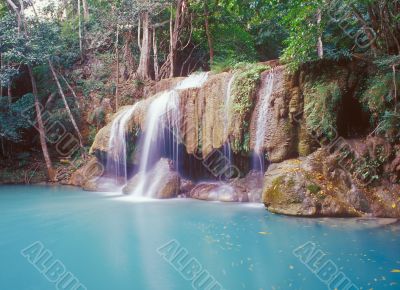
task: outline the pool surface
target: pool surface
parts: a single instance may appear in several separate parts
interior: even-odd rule
[[[388,220],[326,219],[291,218],[268,213],[262,205],[217,203],[181,199],[157,201],[134,201],[116,194],[92,193],[69,187],[27,186],[0,186],[0,289],[8,290],[78,289],[111,290],[118,289],[159,290],[220,289],[231,290],[248,289],[252,290],[281,289],[326,289],[330,286],[339,289],[400,289],[400,227],[398,223],[383,225]]]

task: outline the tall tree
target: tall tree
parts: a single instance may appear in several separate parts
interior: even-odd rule
[[[140,51],[140,56],[139,65],[137,71],[138,76],[144,79],[150,79],[151,77],[150,67],[151,61],[151,39],[150,22],[149,11],[145,9],[141,14],[139,18],[138,33],[138,39]],[[141,40],[140,37],[140,32],[142,32]]]
[[[209,15],[208,0],[204,0],[204,9],[205,17],[204,15],[205,28],[207,39],[209,50],[210,67],[211,65],[212,67],[214,60],[214,50],[212,37],[210,29],[209,20]]]
[[[177,0],[176,8],[175,13],[175,19],[173,25],[171,25],[170,48],[170,77],[176,76],[177,56],[178,45],[179,43],[181,30],[183,29],[187,10],[187,4],[185,0]]]
[[[34,97],[34,104],[36,113],[37,127],[39,133],[39,137],[43,155],[45,160],[46,165],[49,179],[54,182],[56,178],[56,173],[52,165],[51,159],[49,153],[46,141],[46,136],[45,129],[42,117],[41,106],[39,101],[36,81],[33,72],[32,65],[27,62],[27,66],[32,87],[32,93]],[[7,0],[7,1],[16,14],[19,21],[19,30],[23,30],[26,41],[30,40],[29,39],[28,33],[25,21],[24,14],[24,8],[22,4],[20,8],[11,0]]]
[[[71,122],[79,139],[80,146],[82,150],[83,155],[84,151],[83,139],[78,126],[72,113],[67,101],[61,85],[58,78],[57,74],[52,63],[50,59],[49,58],[48,63],[54,79],[57,85],[60,95],[61,96],[67,112]]]

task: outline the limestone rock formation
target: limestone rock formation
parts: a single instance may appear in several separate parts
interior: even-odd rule
[[[150,171],[146,173],[146,178],[149,182],[142,187],[146,190],[147,196],[162,199],[171,198],[175,197],[179,194],[180,190],[181,180],[179,175],[174,169],[171,161],[162,157],[157,163]],[[145,177],[138,173],[129,180],[127,185],[123,189],[123,193],[127,194],[131,194],[143,179]]]
[[[246,176],[242,178],[238,178],[230,181],[229,184],[235,188],[240,190],[240,192],[244,192],[247,194],[249,203],[250,202],[259,203],[261,202],[262,193],[263,189],[263,174],[262,172],[254,171],[250,171]]]
[[[211,201],[234,202],[248,202],[248,196],[246,192],[241,188],[230,185],[225,183],[219,182],[203,182],[205,183],[200,183],[193,188],[190,193],[190,197],[193,198],[203,200]]]
[[[104,172],[104,168],[102,164],[95,157],[91,157],[89,161],[82,167],[73,173],[68,183],[70,185],[79,186],[89,191],[95,191],[100,189],[99,186],[98,181]]]
[[[92,145],[90,149],[90,154],[94,154],[97,156],[102,156],[106,155],[109,149],[110,131],[112,127],[112,121],[120,115],[134,106],[125,106],[120,108],[120,110],[115,114],[111,120],[106,126],[99,130]],[[134,128],[140,128],[144,131],[145,117],[147,108],[151,101],[155,96],[149,99],[145,99],[137,103],[135,111],[126,129],[128,133],[132,133]]]
[[[269,161],[276,163],[301,154],[310,153],[311,149],[308,148],[309,144],[304,133],[305,129],[302,120],[299,116],[301,116],[303,108],[303,100],[302,93],[296,82],[293,82],[293,77],[287,70],[286,66],[277,66],[271,71],[267,71],[262,74],[261,86],[257,95],[257,100],[251,121],[250,130],[250,148],[254,149],[257,136],[257,116],[261,113],[268,115],[267,122],[265,126],[265,135],[262,147],[267,151]],[[267,76],[271,73],[274,75],[273,80],[273,90],[269,102],[268,108],[266,112],[260,112],[267,82]],[[303,127],[302,132],[297,128]]]
[[[244,177],[234,179],[224,182],[202,182],[193,187],[189,193],[189,197],[202,200],[233,202],[252,202],[257,203],[261,202],[261,198],[263,185],[263,173],[252,171]]]
[[[180,192],[180,196],[184,197],[188,197],[190,193],[190,191],[197,185],[194,182],[188,179],[185,179],[181,178]]]
[[[331,155],[324,148],[319,150],[305,158],[288,160],[281,163],[271,165],[265,175],[264,179],[263,202],[270,211],[283,214],[302,216],[362,216],[367,215],[379,217],[400,217],[399,201],[395,193],[384,187],[364,187],[357,182],[352,175],[338,164],[337,156]]]

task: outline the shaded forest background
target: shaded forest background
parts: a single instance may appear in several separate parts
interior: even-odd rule
[[[386,138],[390,143],[398,143],[400,136],[400,115],[398,103],[398,94],[400,55],[400,2],[380,0],[318,0],[305,1],[251,0],[176,0],[172,1],[136,0],[79,0],[45,1],[39,5],[33,0],[1,0],[0,5],[0,158],[4,167],[17,166],[26,167],[28,158],[45,160],[48,176],[53,179],[55,162],[65,162],[49,140],[61,132],[45,130],[46,123],[59,123],[79,140],[80,150],[73,153],[84,157],[97,131],[106,121],[107,110],[114,112],[122,106],[141,98],[151,84],[162,79],[187,75],[198,70],[219,72],[231,70],[248,63],[255,63],[278,59],[294,72],[300,68],[315,63],[363,62],[368,64],[368,75],[363,81],[363,91],[358,94],[358,100],[369,117],[371,131]],[[332,100],[327,100],[322,93],[315,95],[315,105],[322,108],[322,113],[314,116],[314,123],[329,122],[330,113],[336,110]],[[321,83],[317,90],[326,90]],[[38,166],[33,163],[31,170]]]

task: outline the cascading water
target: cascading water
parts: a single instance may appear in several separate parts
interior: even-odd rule
[[[231,123],[232,115],[232,111],[231,109],[232,105],[231,103],[233,95],[232,88],[233,88],[233,84],[235,80],[235,75],[234,75],[230,78],[225,94],[224,115],[224,136],[228,137],[223,147],[225,157],[227,162],[226,161],[226,166],[230,167],[232,164],[232,152],[229,139],[229,131]]]
[[[150,184],[156,184],[158,180],[148,180],[155,177],[150,177],[146,174],[156,161],[160,159],[165,148],[172,143],[172,158],[177,167],[179,163],[180,126],[179,97],[179,90],[201,87],[208,80],[208,73],[196,73],[191,75],[178,84],[174,89],[165,92],[152,101],[146,114],[146,119],[145,132],[141,144],[141,153],[139,165],[139,170],[138,174],[140,178],[138,184],[132,194],[138,197],[152,197],[153,193],[151,189],[155,187]],[[174,137],[174,140],[169,139]]]
[[[192,74],[179,83],[174,89],[175,90],[181,90],[193,88],[198,88],[202,87],[205,82],[207,81],[209,73],[207,72],[199,72],[201,73],[196,73]]]
[[[118,183],[126,184],[128,176],[127,169],[127,138],[126,133],[127,129],[127,125],[135,111],[137,106],[137,103],[129,108],[127,108],[118,114],[111,125],[110,136],[108,147],[109,147],[107,159],[106,172],[115,176],[116,180],[120,179]]]
[[[253,169],[255,169],[264,172],[264,145],[267,122],[269,114],[268,113],[268,109],[270,101],[271,96],[273,91],[274,79],[274,73],[272,70],[267,76],[265,85],[261,96],[257,119],[256,120],[256,130],[254,152]]]

